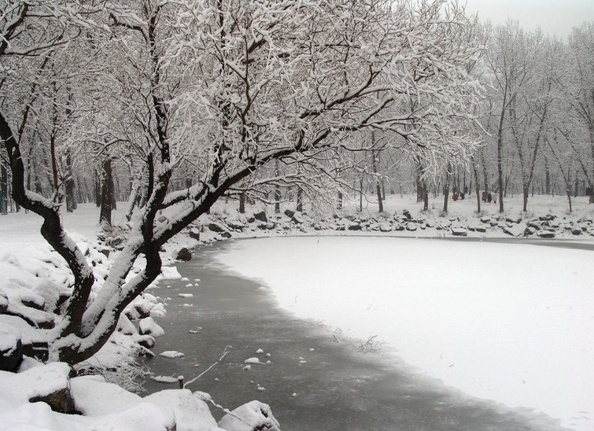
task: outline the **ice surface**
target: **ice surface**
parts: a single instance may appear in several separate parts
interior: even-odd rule
[[[376,335],[408,363],[424,373],[472,395],[501,402],[509,406],[531,408],[562,420],[564,426],[585,431],[592,430],[592,421],[583,418],[594,418],[594,380],[590,378],[594,363],[594,291],[591,280],[592,252],[538,246],[414,239],[313,237],[309,238],[277,238],[250,240],[232,243],[217,259],[231,269],[270,285],[281,306],[301,317],[321,320],[363,340]]]

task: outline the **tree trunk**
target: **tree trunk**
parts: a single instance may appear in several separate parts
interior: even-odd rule
[[[274,207],[274,212],[277,214],[281,213],[280,212],[280,204],[282,196],[281,195],[281,191],[280,186],[277,182],[274,187],[274,198],[275,202]],[[278,159],[275,162],[274,176],[279,177],[280,175],[280,163]]]
[[[480,214],[481,212],[481,203],[480,188],[478,176],[478,169],[477,164],[474,158],[475,157],[472,157],[472,161],[473,171],[475,179],[475,187],[477,206],[477,213]]]
[[[68,149],[66,153],[65,162],[66,176],[64,180],[65,197],[66,203],[66,208],[67,212],[73,212],[77,207],[77,202],[75,194],[75,183],[73,175],[71,154]]]
[[[359,185],[360,189],[359,190],[359,212],[362,212],[363,210],[363,178],[361,177],[359,181]]]
[[[424,180],[422,181],[423,189],[423,211],[428,211],[429,209],[429,197],[428,188],[426,180]]]
[[[522,190],[523,194],[523,211],[524,213],[527,212],[527,207],[530,190],[530,185],[528,184],[523,184]]]
[[[451,175],[449,171],[449,169],[447,169],[445,174],[443,191],[444,195],[443,212],[445,214],[447,214],[448,210],[449,191],[450,187],[450,181]]]
[[[112,162],[110,158],[107,158],[102,165],[102,176],[100,208],[100,213],[99,224],[104,225],[111,226],[113,193]]]
[[[297,200],[296,211],[299,212],[303,212],[303,191],[301,187],[299,186],[298,185],[297,196]]]
[[[375,177],[376,183],[376,192],[378,203],[378,209],[379,213],[383,213],[383,203],[381,189],[381,184],[378,177],[378,169],[377,165],[378,163],[379,155],[376,150],[372,149],[371,155],[372,157],[372,170]],[[372,131],[372,140],[375,144],[375,135]]]
[[[8,173],[6,167],[2,164],[0,164],[0,211],[3,215],[8,213]]]
[[[245,193],[241,193],[239,197],[239,211],[241,214],[245,214],[246,210],[246,195]]]
[[[98,208],[101,206],[101,177],[98,171],[94,169],[93,177],[94,193],[94,197],[95,203]]]

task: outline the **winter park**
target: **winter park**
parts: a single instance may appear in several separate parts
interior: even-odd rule
[[[568,1],[559,9],[522,2],[456,2],[433,0],[117,0],[2,0],[0,10],[0,430],[21,431],[257,431],[344,430],[413,431],[594,431],[594,179],[594,6]]]

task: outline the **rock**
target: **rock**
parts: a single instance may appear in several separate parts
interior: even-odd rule
[[[536,231],[540,230],[541,228],[538,222],[534,220],[533,220],[527,223],[527,225],[528,227],[533,229]]]
[[[0,314],[2,314],[6,312],[8,308],[8,299],[6,295],[3,291],[0,291]]]
[[[257,220],[266,223],[268,222],[268,218],[265,212],[263,210],[262,212],[256,213],[254,215],[255,220]]]
[[[467,236],[467,231],[465,228],[459,227],[452,227],[451,230],[452,235],[457,236]]]
[[[412,220],[412,218],[411,214],[407,209],[403,209],[403,211],[402,212],[405,220]]]
[[[189,230],[189,234],[190,238],[200,241],[200,230],[194,227]]]
[[[208,225],[208,228],[212,231],[218,233],[224,232],[228,230],[225,227],[219,223],[214,222],[210,222]]]
[[[384,222],[386,223],[381,223],[379,226],[379,230],[382,232],[386,233],[387,232],[391,232],[393,229],[392,225],[390,223]]]
[[[406,230],[412,232],[416,231],[417,229],[417,225],[415,223],[411,222],[410,222],[406,224]]]
[[[109,258],[111,249],[107,248],[101,247],[98,251],[106,257]]]
[[[298,212],[295,212],[291,218],[291,221],[296,224],[303,224],[305,221],[302,214]]]
[[[287,208],[284,212],[284,213],[287,217],[292,218],[295,213],[295,212],[288,209]]]
[[[582,229],[580,228],[573,228],[571,231],[573,235],[581,235],[582,233]]]
[[[150,349],[154,347],[155,343],[155,338],[149,335],[140,335],[134,338],[134,340],[140,345],[148,349]]]
[[[24,378],[26,373],[27,381],[35,381],[34,395],[30,396],[29,401],[33,403],[36,402],[43,402],[49,405],[53,411],[64,413],[74,413],[75,409],[75,404],[70,391],[70,385],[69,376],[71,369],[66,363],[53,363],[40,367],[34,367],[22,373],[16,375]]]
[[[551,231],[540,231],[538,234],[539,237],[545,239],[550,239],[555,238],[555,233]]]
[[[353,223],[348,226],[348,230],[351,231],[361,231],[362,229],[362,225],[358,223]]]
[[[152,308],[152,306],[149,302],[143,301],[137,301],[139,302],[133,304],[133,307],[135,311],[135,315],[136,315],[138,319],[143,319],[150,316],[150,312]]]
[[[230,413],[226,415],[219,421],[218,426],[223,429],[228,430],[255,431],[280,431],[280,424],[272,414],[270,407],[268,405],[258,401],[252,401],[237,408]]]
[[[528,228],[526,224],[522,223],[518,223],[520,224],[512,224],[511,226],[507,226],[503,228],[502,227],[503,232],[514,237],[517,237],[524,236]]]
[[[37,359],[41,362],[46,362],[49,358],[49,346],[47,342],[31,342],[28,344],[23,344],[22,349],[23,347],[23,355],[26,356]]]
[[[16,372],[23,359],[23,351],[20,333],[17,329],[9,325],[2,325],[0,328],[0,371]]]
[[[155,322],[153,318],[147,317],[139,322],[139,331],[140,335],[150,335],[154,337],[162,336],[164,334],[164,330]]]
[[[175,255],[175,259],[181,261],[189,261],[192,259],[192,255],[191,251],[187,248],[184,247],[177,251]]]
[[[134,335],[138,333],[138,331],[136,327],[131,321],[125,313],[122,313],[120,316],[117,327],[117,331],[118,331],[125,335]]]
[[[238,230],[241,231],[246,227],[245,223],[242,222],[238,220],[232,219],[228,220],[226,220],[226,224],[232,229]]]
[[[39,402],[43,402],[49,405],[52,410],[57,412],[64,413],[73,413],[75,410],[75,404],[68,387],[59,389],[46,395],[33,397],[29,401],[32,403]]]
[[[557,220],[552,220],[548,221],[548,226],[549,226],[553,228],[559,228],[561,223]]]

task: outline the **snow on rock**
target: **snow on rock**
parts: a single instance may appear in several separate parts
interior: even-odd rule
[[[269,406],[258,401],[252,401],[237,408],[230,413],[224,416],[218,423],[219,427],[231,431],[251,431],[255,430],[280,431],[280,427],[279,423],[273,415]]]
[[[6,293],[4,293],[0,288],[0,313],[4,313],[7,310],[8,306],[8,299]]]
[[[519,237],[524,236],[525,233],[527,229],[527,225],[524,223],[520,223],[518,224],[511,224],[511,226],[507,226],[503,229],[504,233],[515,237]]]
[[[155,318],[162,317],[166,315],[166,310],[163,304],[162,303],[158,303],[151,309],[150,313],[150,317]]]
[[[13,372],[17,370],[22,360],[22,348],[20,331],[12,326],[0,323],[0,370]]]
[[[178,296],[184,298],[190,298],[194,296],[193,294],[189,293],[178,293]]]
[[[175,390],[163,390],[155,393],[144,398],[144,402],[149,402],[153,404],[172,411],[176,421],[176,431],[219,431],[216,421],[212,416],[208,407],[204,401],[187,389],[179,389]]]
[[[465,228],[458,226],[453,226],[451,229],[451,231],[452,235],[457,236],[467,236],[468,234],[467,230]]]
[[[171,350],[169,351],[162,351],[164,352],[160,353],[160,356],[172,359],[175,359],[180,358],[185,356],[185,354],[181,352]]]
[[[142,400],[140,396],[127,391],[115,384],[107,383],[103,377],[99,376],[82,376],[73,378],[70,382],[71,388],[71,392],[75,401],[76,409],[84,415],[89,416],[94,416],[108,414],[118,410],[123,409],[131,405],[139,403]]]
[[[0,352],[7,352],[11,350],[16,346],[17,342],[21,340],[21,335],[19,330],[13,326],[4,324],[0,321]]]
[[[247,359],[243,362],[246,364],[260,364],[262,363],[259,358],[256,357],[252,357]]]
[[[69,374],[71,370],[67,364],[63,363],[51,363],[46,365],[30,368],[20,373],[15,373],[0,371],[0,412],[5,408],[28,402],[33,399],[38,399],[59,391],[68,388],[69,384]]]
[[[127,316],[126,314],[122,313],[120,316],[118,323],[117,330],[123,334],[128,335],[133,335],[138,333],[138,331],[136,327],[130,320]]]
[[[152,317],[147,317],[139,321],[139,330],[140,334],[145,335],[151,335],[154,337],[158,337],[163,335],[164,331],[155,321]]]

